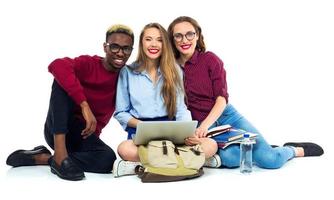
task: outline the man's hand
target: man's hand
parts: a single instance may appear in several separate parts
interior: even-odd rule
[[[83,137],[83,139],[85,139],[95,132],[97,123],[96,119],[89,106],[87,102],[85,101],[84,101],[79,105],[81,106],[82,114],[86,122],[86,126],[84,130],[83,130],[81,134]]]

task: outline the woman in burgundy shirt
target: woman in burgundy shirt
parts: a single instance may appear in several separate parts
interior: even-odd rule
[[[209,128],[226,124],[230,124],[232,127],[250,132],[257,133],[256,142],[253,149],[253,160],[259,167],[272,169],[279,168],[286,162],[294,157],[311,156],[319,156],[323,154],[323,150],[320,146],[313,143],[287,143],[282,147],[272,148],[254,126],[243,117],[228,101],[228,96],[226,78],[226,73],[221,60],[214,53],[206,51],[201,28],[197,21],[189,17],[182,16],[175,19],[169,26],[168,30],[169,36],[177,62],[182,68],[184,72],[184,85],[187,98],[187,104],[188,108],[191,112],[193,119],[198,120],[200,124],[196,131],[196,137],[187,139],[189,144],[195,144],[199,143],[198,138],[205,137]],[[221,164],[226,167],[238,167],[240,159],[239,145],[231,145],[223,149],[219,149],[216,155],[212,159],[215,164],[209,164],[209,166],[219,167]]]

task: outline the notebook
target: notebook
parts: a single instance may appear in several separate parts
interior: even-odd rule
[[[136,145],[143,145],[147,144],[150,140],[162,140],[164,139],[172,141],[175,144],[184,144],[184,139],[193,135],[197,126],[198,122],[196,121],[143,121],[139,123],[138,122],[135,136],[134,136],[133,140]]]
[[[223,133],[212,137],[216,142],[226,143],[232,141],[242,138],[243,138],[245,132],[247,131],[242,131],[244,130],[230,128],[229,130]]]
[[[210,137],[214,137],[224,133],[227,132],[232,129],[232,126],[228,124],[224,125],[223,125],[209,129],[207,135],[205,136]]]

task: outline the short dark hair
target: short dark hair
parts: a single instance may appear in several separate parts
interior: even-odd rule
[[[134,35],[132,29],[125,25],[120,24],[117,24],[113,25],[107,30],[106,35],[106,43],[107,41],[109,36],[113,34],[114,33],[122,33],[130,36],[132,40],[132,46],[134,43]]]

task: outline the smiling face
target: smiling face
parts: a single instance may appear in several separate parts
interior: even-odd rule
[[[198,36],[193,25],[191,23],[187,22],[176,23],[173,29],[173,33],[175,48],[179,51],[181,56],[189,57],[190,56],[194,53],[198,39]]]
[[[162,52],[162,37],[160,31],[156,28],[152,27],[145,30],[144,33],[142,40],[142,47],[145,54],[149,59],[154,60],[158,59],[161,56]]]
[[[113,71],[117,71],[119,70],[125,65],[131,54],[131,52],[124,50],[132,47],[133,42],[132,39],[129,35],[122,33],[113,33],[107,38],[107,42],[105,43],[104,44],[104,50],[106,54],[106,68],[109,70]],[[119,51],[115,51],[115,46],[119,47]]]

